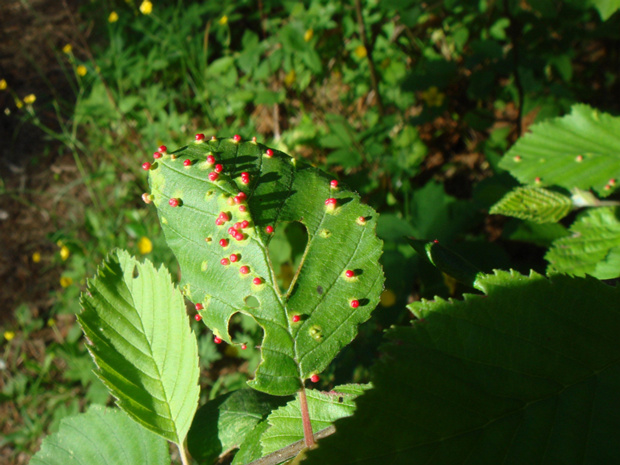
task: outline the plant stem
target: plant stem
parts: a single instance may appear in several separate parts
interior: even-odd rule
[[[379,90],[379,83],[377,74],[372,57],[373,46],[368,39],[363,18],[361,2],[360,0],[355,0],[355,6],[359,32],[363,44],[366,49],[372,87],[375,93],[378,112],[381,117],[384,113],[383,103]]]
[[[306,447],[310,448],[314,446],[315,442],[312,430],[312,426],[310,420],[307,401],[304,387],[303,384],[299,392],[300,407],[301,411],[303,425],[304,437]]]
[[[181,444],[176,444],[175,442],[175,444],[179,450],[180,454],[181,461],[183,465],[189,465],[190,463],[187,457],[185,449],[183,445]]]

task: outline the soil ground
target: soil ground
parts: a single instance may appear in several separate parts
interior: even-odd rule
[[[53,264],[51,257],[58,253],[58,247],[49,240],[50,234],[62,227],[68,208],[59,198],[62,190],[78,177],[71,155],[65,152],[60,144],[46,138],[44,133],[31,125],[22,123],[14,98],[33,94],[37,96],[37,108],[46,108],[46,96],[55,95],[70,101],[72,92],[60,62],[59,52],[66,43],[76,43],[76,31],[70,16],[77,14],[78,0],[3,0],[0,5],[0,78],[7,81],[9,88],[0,93],[0,224],[0,327],[9,328],[13,326],[14,311],[21,303],[29,306],[33,318],[42,318],[44,322],[53,303],[51,291],[59,287],[60,270]],[[56,326],[57,334],[49,327],[31,334],[22,349],[25,356],[42,364],[45,354],[45,347],[68,329],[73,322],[61,319]],[[13,402],[2,402],[0,406],[0,437],[5,437],[23,427],[21,415]],[[4,465],[26,464],[31,456],[25,453],[16,455],[10,444],[0,445],[0,463]],[[1,371],[12,365],[12,353],[3,346],[3,367],[0,371],[0,392],[11,374],[3,375]],[[46,124],[53,127],[56,118],[51,112],[40,115]],[[33,263],[31,256],[37,250],[43,258],[40,263]],[[70,194],[79,196],[79,186]]]

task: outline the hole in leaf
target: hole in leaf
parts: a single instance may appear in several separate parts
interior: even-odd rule
[[[248,348],[260,347],[264,335],[262,327],[255,321],[253,317],[243,313],[238,312],[233,315],[229,321],[228,331],[231,336],[232,340],[235,344],[246,344]],[[248,372],[253,373],[260,361],[260,357],[253,357],[248,367]],[[243,351],[239,350],[236,355],[245,354],[250,355],[253,351]]]
[[[254,296],[250,295],[250,296],[245,297],[244,302],[247,307],[252,308],[258,308],[260,305],[260,301]]]
[[[305,226],[300,222],[287,222],[282,223],[278,223],[268,245],[269,256],[277,279],[277,283],[282,294],[286,293],[301,263],[302,258],[308,242],[308,234]]]

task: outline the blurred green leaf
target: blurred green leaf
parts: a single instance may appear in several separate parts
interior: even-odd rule
[[[120,410],[93,405],[87,412],[61,421],[59,431],[45,438],[41,445],[41,449],[32,458],[29,463],[33,465],[112,465],[125,464],[164,465],[171,464],[166,441],[135,423]]]

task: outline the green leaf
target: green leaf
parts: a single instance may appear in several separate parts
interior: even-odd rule
[[[539,177],[541,185],[556,185],[570,190],[575,187],[582,189],[594,189],[599,195],[606,196],[612,192],[611,186],[606,189],[611,179],[620,178],[620,118],[595,110],[588,106],[580,104],[572,107],[571,114],[560,118],[554,118],[532,126],[531,132],[519,139],[500,162],[500,167],[510,171],[522,184],[534,184]]]
[[[413,227],[413,236],[418,239],[436,239],[442,242],[452,240],[456,237],[464,236],[466,231],[472,224],[478,209],[473,202],[461,200],[446,194],[443,185],[433,182],[429,182],[423,187],[415,191],[411,203],[410,222]]]
[[[263,434],[269,426],[269,424],[266,419],[257,424],[255,428],[251,432],[247,434],[244,441],[240,446],[239,450],[235,455],[232,465],[244,465],[259,459],[263,456],[260,440]]]
[[[313,431],[315,433],[330,426],[337,419],[352,415],[355,409],[354,399],[371,386],[367,385],[350,385],[336,386],[331,392],[323,392],[316,390],[306,390],[308,409]],[[272,453],[304,438],[303,427],[299,398],[297,397],[285,406],[278,409],[269,415],[267,420],[270,426],[261,437],[263,456]]]
[[[571,198],[550,190],[536,187],[518,187],[508,193],[490,209],[490,214],[500,214],[514,217],[539,223],[546,223],[557,222],[568,214],[572,210],[573,206]]]
[[[171,464],[166,441],[138,425],[118,409],[93,405],[85,413],[62,419],[59,431],[43,439],[40,450],[30,460],[30,465],[108,465],[129,464],[160,465]]]
[[[605,21],[615,13],[620,7],[620,0],[589,0],[589,3],[595,7],[598,11],[600,15],[602,20]]]
[[[578,276],[590,275],[602,279],[611,279],[620,276],[620,222],[618,218],[619,210],[611,207],[589,209],[582,214],[569,229],[569,235],[553,242],[552,246],[545,257],[550,263],[547,273],[566,273]]]
[[[355,416],[337,421],[335,434],[320,441],[318,449],[308,452],[308,465],[386,463],[394,465],[427,464],[498,464],[619,463],[620,452],[614,439],[620,428],[620,345],[617,338],[620,330],[619,288],[606,285],[592,278],[576,278],[560,275],[547,279],[533,272],[529,277],[513,272],[502,272],[478,278],[477,286],[486,295],[466,295],[463,301],[439,299],[414,303],[410,307],[417,318],[410,327],[400,327],[389,332],[384,354],[373,369],[373,388],[358,398]]]
[[[97,365],[96,373],[117,399],[117,403],[129,416],[148,429],[177,444],[182,444],[190,425],[197,406],[199,393],[198,378],[199,374],[196,339],[191,331],[182,295],[172,284],[170,274],[163,266],[157,271],[149,261],[139,262],[125,251],[117,250],[110,254],[100,267],[96,277],[87,281],[87,292],[81,296],[82,313],[77,318],[89,342],[87,346]]]
[[[194,459],[202,463],[214,463],[221,454],[238,447],[261,420],[277,407],[285,404],[288,398],[271,396],[251,389],[244,389],[228,393],[208,402],[197,411],[188,435],[188,449]]]
[[[202,320],[223,340],[233,343],[228,331],[228,321],[237,312],[251,316],[264,330],[261,352],[262,360],[250,385],[256,389],[275,395],[289,395],[297,391],[304,380],[324,369],[341,349],[356,336],[357,325],[367,320],[378,303],[384,279],[379,260],[382,244],[375,235],[376,212],[361,203],[357,194],[343,187],[330,188],[330,177],[319,170],[277,151],[268,157],[266,147],[254,142],[236,142],[231,138],[191,144],[172,155],[166,154],[154,164],[149,173],[154,200],[167,241],[180,263],[183,288],[188,298],[203,305]],[[280,291],[268,251],[271,234],[266,231],[267,225],[277,229],[285,222],[299,222],[306,228],[308,240],[301,263],[288,290]],[[211,181],[208,176],[214,173],[206,158],[211,155],[224,167],[217,180]],[[229,234],[229,228],[248,220],[248,227],[242,229],[242,239],[238,241]],[[229,258],[232,254],[239,254],[236,262],[223,266],[220,260]],[[234,200],[240,191],[247,196],[240,207]],[[218,226],[215,221],[224,212],[229,220]],[[333,209],[325,205],[328,198],[336,198],[337,205]],[[179,201],[179,207],[171,207],[168,201],[173,198]],[[354,278],[344,277],[348,269],[356,271]],[[244,184],[242,176],[244,172],[249,174],[249,184]],[[292,322],[293,315],[300,315],[300,322]],[[357,309],[351,306],[352,299],[359,302]],[[220,244],[221,239],[229,241],[224,248]],[[190,160],[191,166],[184,166],[184,160]],[[260,284],[253,283],[259,277]]]
[[[561,223],[547,223],[541,224],[528,221],[512,220],[504,227],[503,235],[511,240],[517,241],[528,242],[544,248],[550,247],[553,241],[569,234],[567,229]]]
[[[462,283],[473,287],[476,279],[480,270],[459,254],[445,247],[437,241],[426,241],[411,239],[407,239],[411,246],[422,256],[441,271],[454,278],[458,281]]]

